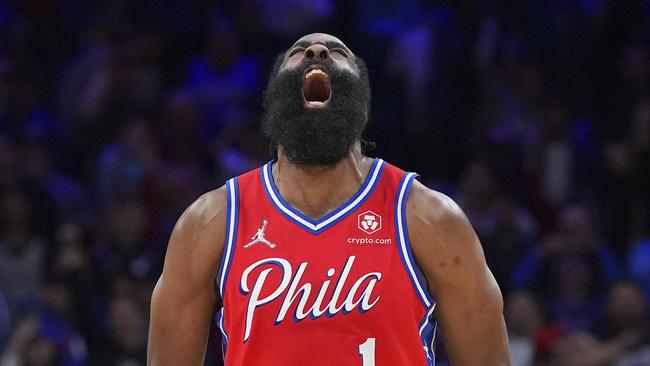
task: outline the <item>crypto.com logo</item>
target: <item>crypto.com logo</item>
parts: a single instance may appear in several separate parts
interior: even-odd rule
[[[382,220],[381,216],[371,211],[367,211],[358,215],[358,228],[368,234],[372,234],[378,231],[382,228]]]

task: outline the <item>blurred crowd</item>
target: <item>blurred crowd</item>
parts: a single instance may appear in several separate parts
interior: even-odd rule
[[[270,159],[268,144],[259,134],[262,92],[274,57],[307,32],[324,31],[338,36],[368,63],[373,91],[373,110],[365,138],[378,144],[372,154],[420,174],[424,183],[453,197],[467,213],[482,242],[488,262],[504,293],[513,365],[604,365],[633,366],[650,365],[650,37],[650,0],[524,0],[520,1],[344,0],[139,1],[5,0],[0,1],[0,366],[145,365],[149,298],[162,267],[167,239],[179,214],[201,193],[221,186],[225,179],[254,168]],[[222,365],[217,334],[210,343],[206,365]],[[443,341],[436,346],[439,365],[447,364]]]

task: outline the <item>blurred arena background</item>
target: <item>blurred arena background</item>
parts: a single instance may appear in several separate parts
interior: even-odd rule
[[[144,1],[2,0],[0,4],[0,366],[145,365],[149,298],[161,268],[169,233],[183,209],[203,192],[221,186],[227,178],[256,167],[269,159],[268,144],[259,134],[261,95],[274,57],[306,32],[323,31],[337,35],[368,62],[374,95],[372,117],[365,137],[378,145],[371,153],[420,174],[424,183],[453,197],[463,207],[481,238],[488,261],[504,293],[514,365],[650,365],[648,298],[650,291],[650,0],[397,1],[393,0],[340,0]],[[216,333],[205,364],[222,365]],[[439,364],[446,365],[443,342],[437,343]]]

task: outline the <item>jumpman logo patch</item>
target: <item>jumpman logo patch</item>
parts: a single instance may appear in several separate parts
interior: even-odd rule
[[[264,244],[271,248],[275,248],[276,246],[277,245],[269,241],[265,238],[265,230],[268,224],[268,220],[264,219],[263,222],[262,227],[258,228],[256,233],[251,239],[252,241],[245,245],[244,244],[244,248],[248,248],[257,244],[260,243]]]

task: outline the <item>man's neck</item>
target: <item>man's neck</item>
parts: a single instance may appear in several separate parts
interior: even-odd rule
[[[278,162],[274,164],[272,172],[274,180],[281,196],[292,206],[309,217],[316,219],[324,216],[334,210],[347,201],[355,194],[363,183],[372,165],[373,160],[361,154],[360,148],[357,143],[345,159],[332,166],[306,166],[293,164],[286,157],[280,148],[278,152]]]

